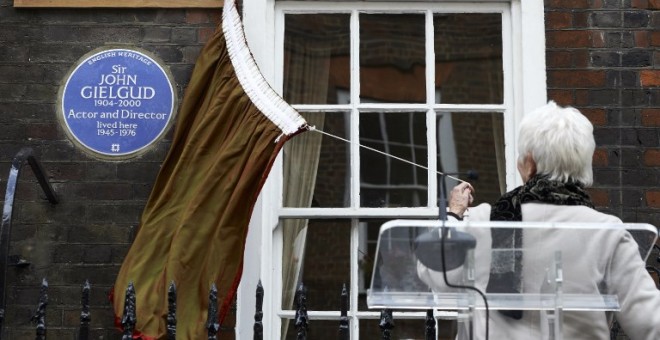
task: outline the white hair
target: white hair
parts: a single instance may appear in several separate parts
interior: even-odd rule
[[[579,182],[585,186],[589,186],[593,183],[592,162],[593,155],[595,148],[595,141],[593,135],[593,127],[590,121],[576,109],[571,107],[560,107],[553,100],[524,116],[519,127],[520,132],[518,142],[519,162],[522,162],[527,155],[531,155],[536,164],[537,174],[550,176],[550,179],[564,182],[575,181]]]

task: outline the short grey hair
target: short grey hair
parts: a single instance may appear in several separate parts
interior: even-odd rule
[[[532,111],[524,116],[519,126],[518,149],[520,162],[529,154],[536,163],[537,174],[550,176],[550,179],[564,182],[575,181],[579,182],[585,186],[589,186],[593,183],[592,160],[595,148],[595,142],[593,134],[593,126],[590,121],[575,108],[558,106],[553,100],[545,105]]]

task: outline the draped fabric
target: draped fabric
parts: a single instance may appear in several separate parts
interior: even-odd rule
[[[326,41],[310,40],[307,35],[291,37],[287,36],[285,48],[288,52],[287,65],[283,68],[288,72],[285,76],[286,99],[292,103],[317,104],[327,102],[330,65],[331,48]],[[283,196],[284,207],[311,207],[316,181],[323,135],[316,133],[300,135],[284,147],[284,155],[283,174],[285,186]],[[281,223],[283,239],[282,274],[282,309],[292,309],[297,288],[302,275],[307,233],[308,219],[283,219]],[[324,130],[325,112],[306,112],[302,114],[309,125]],[[290,319],[283,319],[282,339],[285,339]]]
[[[305,125],[304,119],[274,93],[258,71],[245,42],[238,14],[232,0],[228,0],[224,7],[222,29],[217,31],[201,52],[179,111],[171,148],[162,166],[142,215],[138,233],[122,265],[115,283],[112,301],[116,318],[121,318],[124,306],[124,291],[131,281],[136,289],[137,326],[134,338],[161,339],[166,338],[167,292],[170,282],[175,282],[177,290],[177,339],[205,339],[209,290],[214,283],[218,290],[219,323],[226,315],[240,280],[247,227],[257,197],[275,157],[285,142]]]

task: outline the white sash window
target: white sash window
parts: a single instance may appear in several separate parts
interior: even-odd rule
[[[246,249],[245,271],[239,294],[238,332],[241,339],[251,336],[254,311],[254,289],[259,278],[265,287],[264,332],[272,338],[295,338],[293,296],[300,281],[308,288],[307,307],[313,334],[337,334],[342,284],[348,288],[351,339],[370,339],[379,335],[378,321],[379,311],[367,309],[364,293],[370,281],[376,237],[381,223],[394,218],[438,218],[439,172],[450,173],[475,185],[478,202],[491,202],[503,192],[520,184],[515,168],[516,125],[523,113],[545,103],[543,3],[526,1],[378,2],[340,2],[252,0],[244,2],[244,21],[248,42],[263,73],[282,97],[320,131],[306,132],[289,141],[274,167],[255,210]],[[425,312],[394,311],[397,338],[423,338]],[[448,179],[446,183],[449,189],[458,182]],[[415,272],[410,274],[412,285],[416,280]],[[477,181],[468,177],[476,172]]]

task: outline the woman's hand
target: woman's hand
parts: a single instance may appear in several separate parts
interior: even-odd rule
[[[467,182],[462,182],[453,188],[450,194],[448,205],[449,211],[453,213],[462,218],[464,213],[467,209],[469,205],[473,203],[473,198],[472,193],[474,192],[474,188]]]

